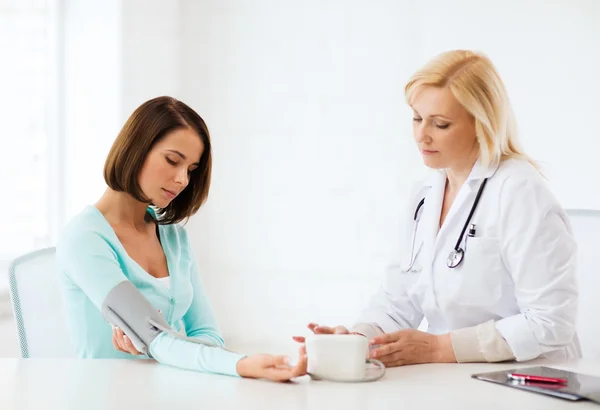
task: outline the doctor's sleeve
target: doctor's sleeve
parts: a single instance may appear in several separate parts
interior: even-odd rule
[[[496,321],[496,328],[509,345],[517,361],[523,361],[533,359],[544,353],[558,349],[571,343],[574,337],[577,312],[578,292],[576,277],[576,246],[567,216],[542,180],[525,179],[505,188],[500,197],[501,214],[500,219],[500,243],[502,259],[514,282],[515,296],[520,310],[519,314]]]
[[[408,295],[408,289],[418,277],[419,273],[405,273],[401,271],[403,267],[401,250],[410,251],[411,239],[404,234],[411,235],[414,224],[413,216],[420,200],[424,198],[423,183],[417,183],[410,193],[411,200],[405,210],[399,215],[400,219],[393,224],[401,234],[397,236],[395,242],[391,248],[393,253],[390,261],[385,268],[383,281],[375,293],[371,297],[367,306],[361,313],[356,324],[350,330],[362,334],[370,338],[385,333],[391,333],[402,329],[417,328],[423,319],[424,315],[421,311],[412,301]]]
[[[494,321],[491,320],[484,323],[471,327],[454,330],[450,332],[452,345],[457,363],[478,362],[499,362],[503,361],[514,360],[515,357],[510,347],[496,327]]]
[[[368,305],[359,316],[358,323],[350,330],[361,333],[370,338],[378,334],[395,332],[402,329],[417,328],[425,315],[413,304],[407,293],[405,282],[413,279],[411,275],[418,275],[418,273],[402,273],[400,261],[395,261],[387,267],[385,279],[376,293],[372,296]]]

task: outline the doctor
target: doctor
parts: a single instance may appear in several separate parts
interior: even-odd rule
[[[567,216],[547,186],[537,166],[521,149],[517,141],[515,122],[504,85],[490,60],[479,53],[459,50],[441,54],[412,76],[405,88],[406,100],[413,110],[413,135],[425,165],[433,170],[431,176],[416,187],[411,195],[400,238],[403,245],[386,273],[386,279],[353,328],[321,326],[312,322],[308,328],[315,333],[361,333],[370,339],[370,355],[389,367],[407,364],[441,362],[493,362],[511,360],[523,361],[543,357],[559,360],[581,356],[575,329],[578,299],[575,256],[576,248]],[[428,321],[427,333],[416,330],[424,318]],[[305,338],[296,336],[295,341],[303,342]]]

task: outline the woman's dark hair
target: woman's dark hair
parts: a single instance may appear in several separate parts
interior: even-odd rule
[[[207,199],[210,185],[212,158],[209,132],[203,119],[192,109],[184,103],[168,96],[162,96],[147,101],[137,108],[128,119],[114,142],[106,160],[104,168],[104,178],[108,186],[115,191],[130,193],[137,201],[150,203],[149,199],[145,197],[139,185],[139,175],[148,154],[157,142],[163,138],[169,133],[178,129],[187,128],[194,130],[202,140],[204,149],[197,168],[191,172],[188,185],[166,208],[156,210],[160,224],[168,224],[177,223],[188,218],[198,211],[200,207]]]

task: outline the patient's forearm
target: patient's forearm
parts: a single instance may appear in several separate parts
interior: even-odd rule
[[[162,363],[186,369],[233,375],[237,375],[236,364],[244,356],[224,349],[211,338],[196,337],[192,338],[186,337],[172,329],[163,317],[130,281],[123,281],[113,288],[107,295],[102,305],[102,314],[109,323],[120,328],[130,338],[135,348]]]

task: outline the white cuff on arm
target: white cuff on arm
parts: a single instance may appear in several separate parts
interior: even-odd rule
[[[476,326],[457,330],[451,332],[451,340],[455,355],[458,363],[475,362],[496,362],[514,360],[515,357],[509,345],[496,328],[494,321],[489,321]]]
[[[369,339],[379,335],[384,334],[383,330],[380,327],[373,323],[358,323],[350,329],[350,332],[354,332],[362,334]]]

